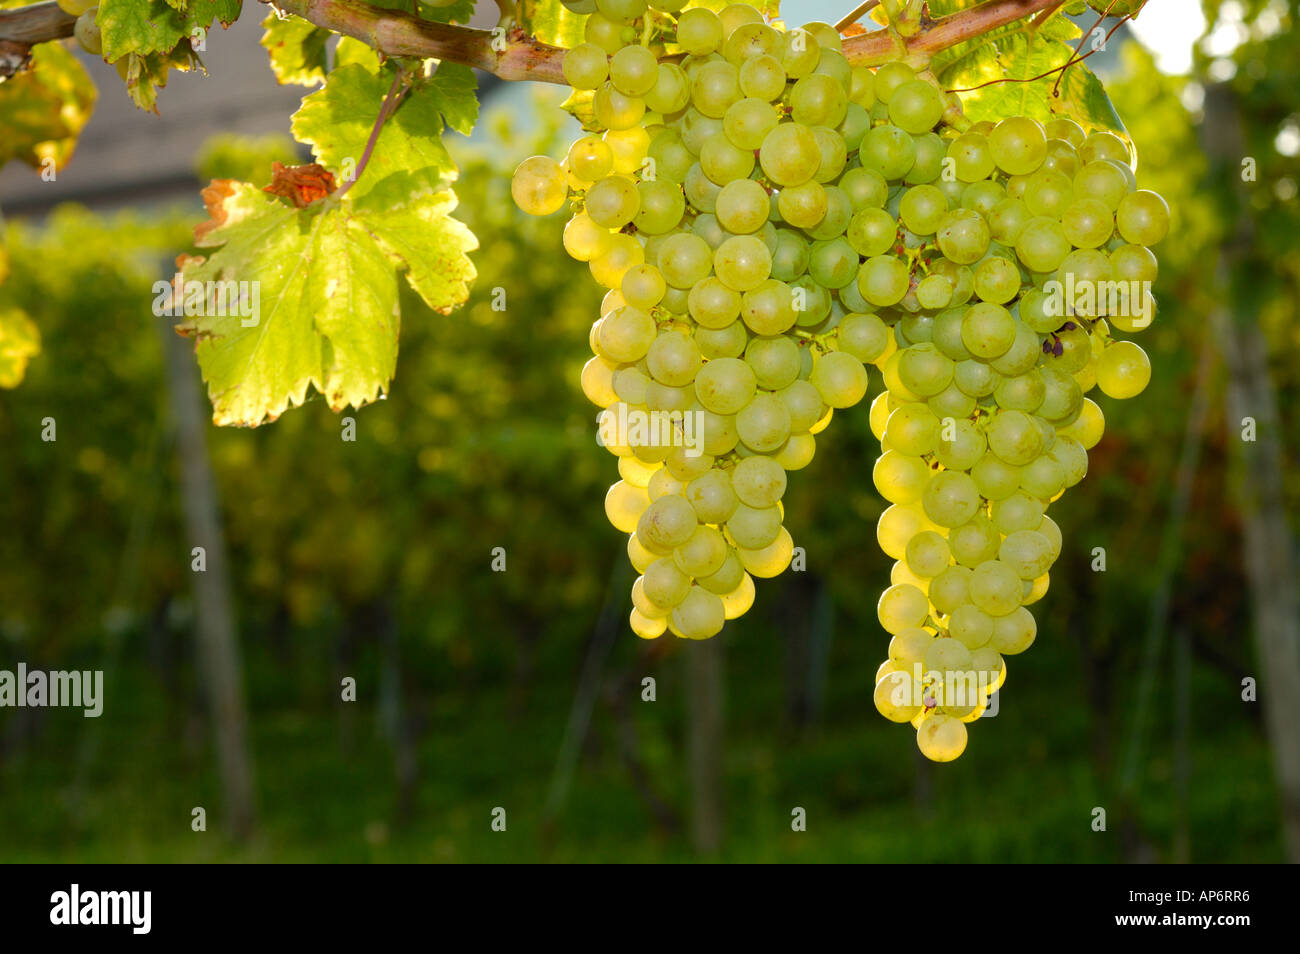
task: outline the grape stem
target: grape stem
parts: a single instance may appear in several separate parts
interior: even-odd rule
[[[856,23],[864,16],[880,3],[880,0],[867,0],[834,24],[834,29],[841,33],[850,26]]]
[[[356,38],[387,56],[429,57],[470,66],[509,81],[530,80],[564,85],[561,61],[566,50],[541,42],[515,27],[501,43],[488,31],[427,21],[402,11],[378,9],[356,0],[275,0],[275,7],[331,31]],[[1058,0],[988,0],[981,4],[932,21],[924,21],[916,34],[906,39],[907,53],[933,54],[1054,6]],[[75,18],[63,13],[53,1],[0,11],[0,48],[27,46],[71,36]],[[882,29],[844,39],[844,55],[855,66],[877,66],[898,58],[893,38]]]
[[[373,126],[362,155],[352,176],[342,187],[335,192],[334,198],[341,199],[361,177],[370,159],[383,127],[396,110],[409,90],[409,73],[400,69],[392,82]]]

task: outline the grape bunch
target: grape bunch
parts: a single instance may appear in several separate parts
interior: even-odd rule
[[[834,411],[859,404],[869,388],[865,363],[885,352],[889,331],[857,291],[860,257],[845,234],[855,210],[885,202],[885,179],[855,161],[875,101],[872,72],[849,67],[835,29],[818,22],[788,33],[772,27],[750,6],[735,3],[718,13],[668,0],[597,0],[585,25],[585,42],[567,52],[562,67],[570,86],[590,96],[592,120],[561,163],[541,156],[526,159],[515,172],[512,193],[524,211],[545,216],[570,203],[574,211],[564,231],[564,246],[608,291],[589,337],[594,356],[582,370],[582,390],[600,409],[601,442],[617,456],[621,479],[608,490],[605,510],[614,527],[628,534],[628,555],[640,576],[632,586],[631,628],[641,637],[710,638],[753,605],[755,577],[774,577],[790,566],[796,547],[783,519],[787,474],[807,466]],[[670,421],[672,426],[636,428],[644,421]]]
[[[1149,248],[1168,233],[1169,209],[1159,194],[1136,189],[1128,144],[1116,136],[1060,117],[1045,124],[1020,116],[918,134],[899,102],[912,81],[906,67],[892,63],[876,73],[876,94],[890,108],[897,162],[889,171],[890,200],[849,225],[851,242],[869,221],[881,258],[866,261],[880,276],[863,293],[893,331],[890,350],[879,363],[887,389],[873,401],[869,422],[882,447],[872,478],[889,505],[877,523],[878,544],[896,563],[878,606],[879,622],[890,635],[889,656],[876,673],[875,705],[888,720],[913,724],[921,752],[935,762],[956,759],[967,745],[966,724],[980,717],[1007,674],[1003,657],[1025,651],[1036,638],[1036,622],[1027,607],[1043,597],[1063,539],[1047,507],[1086,475],[1089,453],[1103,435],[1103,412],[1086,394],[1095,387],[1110,398],[1130,398],[1144,391],[1151,365],[1140,346],[1111,332],[1138,333],[1150,324],[1157,260]],[[938,177],[919,168],[932,155],[941,155]]]

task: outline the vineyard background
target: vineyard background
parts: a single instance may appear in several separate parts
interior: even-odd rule
[[[340,420],[318,399],[258,431],[206,430],[219,495],[242,658],[255,813],[244,836],[223,819],[224,793],[195,650],[192,581],[160,323],[146,303],[200,213],[183,170],[264,180],[270,159],[292,156],[290,140],[225,138],[189,158],[197,130],[230,128],[223,112],[169,108],[169,97],[222,83],[217,50],[238,45],[247,61],[261,61],[253,17],[211,38],[213,78],[180,77],[162,94],[157,153],[167,174],[96,164],[94,131],[129,104],[102,63],[100,108],[79,154],[53,186],[13,163],[0,178],[11,270],[0,297],[35,316],[43,341],[22,385],[0,399],[0,668],[104,669],[108,701],[99,720],[71,710],[0,709],[0,860],[468,860],[1275,861],[1288,857],[1272,763],[1277,746],[1300,747],[1300,726],[1269,748],[1260,704],[1241,702],[1241,679],[1260,676],[1242,544],[1240,412],[1229,404],[1222,311],[1259,322],[1280,414],[1265,437],[1281,442],[1285,507],[1265,518],[1293,526],[1300,494],[1296,295],[1300,266],[1296,156],[1300,151],[1300,69],[1291,53],[1297,2],[1204,2],[1211,29],[1188,79],[1162,74],[1147,51],[1118,32],[1097,66],[1139,150],[1138,185],[1161,191],[1179,216],[1161,250],[1158,320],[1140,339],[1155,368],[1149,390],[1126,407],[1101,398],[1109,425],[1084,484],[1053,511],[1066,539],[1033,648],[1013,667],[999,713],[958,763],[931,766],[875,713],[869,691],[884,644],[873,599],[890,570],[873,537],[882,502],[872,486],[867,403],[843,415],[786,500],[809,569],[760,586],[754,612],[719,636],[726,705],[717,777],[701,766],[689,729],[703,718],[687,643],[637,641],[624,627],[630,570],[599,503],[615,468],[591,440],[594,414],[577,385],[599,289],[560,253],[561,216],[530,220],[509,201],[509,172],[524,155],[557,152],[567,130],[554,89],[495,85],[472,141],[450,137],[461,171],[459,213],[481,241],[470,303],[444,318],[408,295],[397,376],[390,399],[356,413],[357,441],[340,441]],[[1206,159],[1205,88],[1228,87],[1257,176],[1246,184]],[[1250,253],[1224,254],[1240,223],[1224,215],[1220,198],[1244,188]],[[1185,522],[1174,504],[1188,448],[1196,449]],[[117,210],[108,216],[44,197],[56,188]],[[208,808],[209,832],[190,831],[192,807]],[[799,13],[833,20],[839,7],[807,3]],[[44,417],[58,420],[58,442],[38,439]],[[338,700],[345,676],[357,679],[357,703]],[[490,572],[493,546],[507,551],[507,572]],[[794,807],[807,809],[808,831],[789,830]],[[508,811],[507,833],[489,828],[495,806]],[[1095,806],[1108,809],[1108,832],[1091,830]],[[1107,550],[1107,572],[1090,568],[1096,546]],[[641,700],[644,677],[656,678],[656,702]],[[493,289],[506,289],[507,310],[492,310]]]

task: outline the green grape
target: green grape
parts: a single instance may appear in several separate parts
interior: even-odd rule
[[[1042,376],[1037,368],[1031,368],[1027,373],[1011,376],[1004,376],[994,390],[994,399],[1000,408],[1034,414],[1040,407],[1045,395],[1045,387]]]
[[[935,232],[946,215],[948,208],[947,200],[941,191],[931,185],[918,185],[909,189],[904,193],[899,206],[900,217],[905,226],[911,231],[919,235],[928,235]]]
[[[1102,202],[1096,199],[1082,198],[1074,201],[1064,212],[1061,217],[1062,228],[1068,241],[1077,248],[1094,249],[1106,244],[1110,239],[1114,231],[1114,217]]]
[[[764,23],[759,22],[744,25],[729,34],[724,42],[722,51],[724,58],[738,68],[747,60],[780,51],[784,44],[782,35]]]
[[[691,96],[691,83],[680,66],[670,61],[659,64],[654,84],[644,95],[646,104],[649,109],[666,116],[681,111],[689,105]]]
[[[758,393],[750,404],[737,413],[736,424],[740,438],[746,446],[760,453],[770,453],[781,447],[787,440],[791,433],[789,412],[781,401],[770,393]]]
[[[1004,534],[1010,534],[1020,530],[1033,530],[1041,524],[1043,513],[1042,501],[1020,490],[1016,490],[1004,498],[993,502],[991,508],[991,518],[995,527]]]
[[[924,592],[911,584],[893,585],[885,590],[878,602],[877,613],[879,621],[886,632],[895,635],[921,626],[929,614],[929,603]]]
[[[759,509],[775,507],[785,493],[787,482],[785,470],[770,456],[755,455],[743,459],[737,463],[732,473],[732,485],[740,501],[748,507]]]
[[[681,123],[681,134],[683,142],[692,153],[698,156],[707,140],[724,132],[723,122],[721,118],[714,118],[708,117],[694,108],[689,108],[685,114]]]
[[[688,307],[691,316],[705,329],[723,329],[733,324],[740,313],[741,297],[739,293],[727,287],[715,277],[708,277],[694,284],[691,288],[688,299]]]
[[[837,330],[839,350],[846,352],[864,363],[871,363],[877,360],[888,347],[889,329],[876,314],[851,313],[842,320]]]
[[[687,52],[695,56],[705,56],[717,50],[722,44],[724,37],[723,25],[717,14],[706,8],[692,8],[682,12],[677,23],[677,42]]]
[[[949,471],[965,471],[971,468],[985,456],[987,443],[983,433],[969,420],[954,418],[951,429],[946,425],[941,429],[937,452],[938,461]]]
[[[961,204],[963,208],[968,208],[980,213],[988,220],[994,210],[1006,197],[1005,190],[996,182],[985,180],[972,183],[963,189]],[[990,230],[994,232],[992,220],[990,220]]]
[[[759,549],[738,548],[738,553],[747,572],[761,578],[769,578],[777,576],[789,567],[794,549],[793,541],[788,531],[784,527],[779,531],[777,539],[766,547]]]
[[[701,113],[712,118],[721,119],[731,105],[742,98],[739,83],[739,73],[736,67],[724,60],[705,64],[700,68],[692,82],[692,102]]]
[[[826,404],[833,408],[847,408],[859,403],[865,395],[868,384],[868,376],[862,362],[850,354],[839,350],[824,354],[815,361],[809,381],[817,390]]]
[[[806,230],[812,238],[821,241],[828,241],[844,234],[852,217],[851,201],[837,186],[824,186],[827,205],[824,217],[813,227]]]
[[[626,301],[631,305],[645,311],[650,311],[662,300],[667,289],[666,284],[659,270],[654,265],[642,264],[629,269],[625,274],[620,287]]]
[[[843,138],[847,153],[855,154],[859,151],[862,140],[871,127],[871,119],[868,111],[856,103],[850,102],[847,107],[844,120],[836,128],[836,132]]]
[[[995,618],[994,645],[997,649],[996,635],[997,629],[996,617],[1005,616],[1020,607],[1021,585],[1019,577],[1011,566],[999,560],[988,560],[973,569],[969,583],[970,600],[976,607]]]
[[[1001,534],[988,517],[978,512],[971,521],[950,531],[947,540],[954,559],[962,566],[971,569],[985,562],[996,558],[1001,544]]]
[[[695,336],[703,357],[708,360],[721,357],[739,357],[748,343],[748,334],[742,322],[733,320],[720,328],[709,328],[700,326],[695,329]]]
[[[908,344],[915,344],[926,343],[930,341],[934,321],[933,316],[923,313],[910,313],[903,316],[895,327]]]
[[[638,230],[646,235],[660,235],[668,233],[680,223],[685,210],[685,198],[680,185],[667,179],[639,182],[636,187],[639,197],[639,209],[633,220]]]
[[[762,240],[750,235],[732,237],[724,242],[713,255],[713,267],[719,279],[730,288],[743,292],[757,288],[771,273],[771,254]]]
[[[987,179],[994,171],[995,165],[987,138],[981,135],[969,131],[959,136],[948,145],[946,156],[953,161],[953,171],[960,182],[972,183]]]
[[[704,240],[690,233],[677,233],[668,237],[660,248],[657,264],[669,285],[678,288],[689,288],[708,277],[712,262],[712,251]]]
[[[947,307],[952,301],[954,290],[951,280],[941,275],[929,275],[917,285],[916,292],[917,300],[924,309],[938,309]]]
[[[1032,644],[1036,635],[1036,623],[1031,613],[1023,607],[1016,607],[1012,612],[995,620],[991,647],[1001,654],[1014,655],[1024,651]]]
[[[922,80],[913,80],[904,83],[895,88],[889,101],[889,114],[891,123],[911,134],[918,135],[930,130],[939,123],[945,108],[942,95],[936,87]]]
[[[943,391],[952,380],[954,366],[952,361],[944,355],[931,343],[926,342],[909,347],[902,352],[898,367],[898,374],[906,388],[913,393],[922,397],[930,397]]]
[[[818,224],[826,215],[828,203],[825,187],[813,179],[800,185],[787,187],[778,193],[778,208],[783,220],[789,224],[798,228],[808,229]]]
[[[902,179],[909,172],[916,160],[916,145],[912,137],[905,131],[894,125],[875,126],[864,136],[860,145],[860,157],[863,167],[877,171],[888,180]],[[877,85],[880,78],[877,73]]]
[[[847,147],[844,137],[834,130],[823,126],[813,126],[812,131],[817,142],[820,154],[820,162],[818,170],[814,177],[816,181],[824,184],[832,182],[839,177],[847,161]]]
[[[1005,354],[1016,340],[1016,322],[1006,308],[996,304],[983,302],[970,307],[966,312],[961,323],[961,339],[963,344],[974,357],[989,361]]]
[[[1087,452],[1079,441],[1059,432],[1057,437],[1047,455],[1061,466],[1064,477],[1064,486],[1068,488],[1076,485],[1086,476],[1088,465]]]
[[[925,404],[907,403],[895,409],[889,416],[886,425],[884,438],[892,448],[906,454],[919,457],[934,452],[938,443],[940,431],[940,421]]]
[[[618,289],[627,270],[645,262],[644,250],[634,237],[626,234],[611,234],[609,249],[603,255],[593,258],[589,264],[589,269],[597,282],[607,288]]]
[[[905,554],[905,561],[909,569],[920,578],[927,579],[936,576],[950,565],[952,558],[947,541],[942,535],[934,531],[923,531],[909,541]]]
[[[1141,393],[1149,382],[1151,375],[1151,367],[1149,359],[1141,347],[1130,341],[1115,341],[1105,348],[1097,362],[1097,384],[1105,395],[1119,399],[1127,399]]]
[[[713,214],[716,210],[716,199],[721,190],[721,186],[710,180],[703,170],[701,164],[697,162],[690,167],[683,183],[686,199],[696,211]]]
[[[841,237],[832,240],[814,243],[810,254],[809,273],[813,281],[824,288],[835,289],[843,288],[853,282],[857,276],[859,261],[857,254],[847,240]]]
[[[778,392],[778,396],[786,406],[790,414],[792,431],[798,433],[810,430],[814,426],[825,416],[828,410],[816,388],[806,380],[797,380]]]
[[[588,135],[580,138],[574,142],[567,155],[568,166],[578,178],[588,182],[594,182],[604,178],[613,171],[614,161],[614,153],[610,146],[603,140],[595,136]]]
[[[675,549],[673,559],[684,573],[693,578],[709,576],[721,569],[730,549],[720,530],[710,526],[698,526],[690,538]]]
[[[867,259],[861,266],[858,277],[858,289],[868,302],[878,307],[886,307],[898,304],[904,297],[908,291],[910,280],[907,267],[903,262],[891,256],[879,255]]]
[[[741,65],[739,74],[741,89],[745,96],[769,103],[781,97],[785,90],[787,75],[780,61],[773,55],[765,54],[748,59]]]
[[[98,7],[96,4],[78,15],[74,24],[74,37],[83,50],[93,55],[98,56],[102,54],[102,36],[101,29],[96,22]]]
[[[1158,263],[1154,254],[1145,246],[1128,244],[1122,245],[1110,252],[1110,259],[1113,275],[1118,281],[1129,282],[1135,281],[1153,283],[1158,275]]]
[[[1041,455],[1021,469],[1021,489],[1032,496],[1042,499],[1052,499],[1065,488],[1065,476],[1064,467],[1048,455]],[[1035,577],[1042,574],[1034,574]]]
[[[670,609],[678,605],[686,598],[690,588],[690,579],[670,557],[662,557],[650,563],[641,576],[641,593],[654,606]],[[646,539],[638,532],[637,537],[642,540]],[[686,537],[695,530],[692,526]],[[667,498],[673,500],[681,500],[681,498]]]
[[[1060,223],[1053,219],[1045,217],[1035,217],[1024,226],[1015,242],[1015,250],[1021,262],[1032,271],[1047,273],[1055,271],[1071,251],[1071,246]]]
[[[751,341],[745,351],[745,360],[754,372],[758,386],[766,390],[777,391],[793,383],[798,377],[800,362],[799,348],[793,339],[785,336],[757,337]]]
[[[1044,384],[1044,396],[1042,404],[1037,411],[1038,415],[1055,424],[1071,422],[1077,416],[1081,408],[1083,397],[1082,390],[1072,376],[1052,367],[1045,367],[1038,369]]]
[[[894,504],[907,504],[919,502],[931,475],[928,465],[918,456],[912,456],[892,449],[884,452],[877,460],[873,468],[873,481],[881,496]]]
[[[666,127],[655,135],[648,148],[648,156],[654,161],[657,175],[678,182],[683,182],[696,159],[686,146],[681,135],[676,129]]]
[[[792,230],[782,229],[777,232],[777,248],[773,253],[772,276],[782,282],[794,281],[806,272],[809,265],[811,254],[808,242]]]
[[[856,167],[845,171],[839,182],[839,187],[849,198],[855,214],[867,208],[881,209],[888,199],[888,186],[884,178],[877,170],[860,167]]]
[[[707,362],[696,376],[695,383],[696,396],[705,409],[721,415],[735,414],[745,407],[754,397],[757,385],[754,373],[745,362],[734,358],[719,358]]]
[[[638,537],[648,544],[670,550],[686,542],[699,524],[692,507],[684,498],[675,494],[667,494],[652,501],[640,517],[636,531]],[[653,564],[646,574],[646,592],[658,605],[673,605],[657,597],[650,587],[650,574],[656,568]]]
[[[957,565],[948,567],[932,580],[928,594],[932,603],[941,614],[951,614],[957,607],[970,601],[970,583],[972,571],[964,566]]]
[[[845,87],[830,76],[817,71],[796,81],[790,91],[789,98],[793,121],[808,126],[836,126],[844,119],[848,102]]]
[[[767,135],[778,125],[780,117],[767,100],[756,98],[745,98],[737,101],[728,108],[723,118],[723,129],[728,140],[736,147],[750,152],[752,169],[753,151],[759,149]]]
[[[989,226],[980,214],[968,209],[954,209],[944,216],[936,232],[936,238],[943,255],[952,262],[962,265],[972,264],[980,259],[988,249],[991,236]]]
[[[1021,175],[1034,172],[1042,163],[1046,153],[1046,138],[1040,125],[1032,119],[1025,117],[1014,117],[1000,121],[988,136],[991,155],[999,168],[1011,175]]]
[[[1030,416],[1024,412],[1016,410],[1005,410],[993,417],[989,422],[986,433],[990,450],[1005,462],[1014,466],[1021,467],[1033,460],[1043,450],[1043,435]]]
[[[1048,138],[1064,140],[1077,149],[1084,143],[1087,134],[1079,124],[1067,118],[1056,118],[1047,122],[1045,126],[1045,133]]]
[[[1140,190],[1125,196],[1119,204],[1116,217],[1118,231],[1125,241],[1134,245],[1149,246],[1159,243],[1168,232],[1170,224],[1169,208],[1164,199],[1153,191]]]
[[[645,13],[648,7],[647,0],[595,0],[597,8],[600,14],[613,21],[630,22]]]
[[[737,179],[745,179],[752,171],[756,162],[752,151],[738,148],[723,134],[717,134],[705,142],[700,154],[700,166],[707,176],[721,187]]]
[[[677,388],[686,386],[694,380],[703,363],[697,345],[690,336],[670,331],[658,335],[646,354],[648,369],[655,380],[667,386]]]
[[[601,126],[615,130],[624,130],[635,126],[641,122],[645,112],[645,103],[643,99],[627,96],[617,90],[611,82],[606,82],[597,90],[593,99],[593,109],[596,121]]]
[[[630,179],[617,175],[607,177],[594,184],[587,192],[584,211],[600,226],[617,230],[630,223],[640,210],[640,193],[636,184]]]
[[[1014,263],[1002,257],[992,256],[979,263],[974,272],[974,293],[983,301],[1003,305],[1011,301],[1020,292],[1020,271]]]
[[[795,308],[795,299],[790,287],[774,279],[769,279],[760,283],[758,287],[744,293],[742,297],[741,316],[744,324],[756,334],[768,336],[782,334],[795,324],[799,316]]]
[[[1019,199],[1008,197],[999,201],[988,214],[988,224],[992,238],[1003,245],[1014,246],[1021,233],[1033,218],[1027,206]]]
[[[706,639],[715,636],[724,626],[726,617],[724,604],[719,596],[706,590],[699,586],[692,586],[687,596],[672,612],[672,623],[685,639]]]
[[[956,363],[967,363],[972,356],[961,340],[961,327],[966,309],[959,307],[953,307],[940,312],[934,319],[931,340],[941,352]],[[956,380],[956,369],[954,369],[954,381],[961,387],[961,382]],[[963,391],[970,393],[964,386]],[[974,394],[978,397],[983,394]],[[987,393],[991,393],[991,387]]]
[[[653,318],[646,312],[630,306],[623,306],[602,319],[598,335],[601,352],[612,360],[627,363],[638,361],[645,356],[655,339],[657,331]]]
[[[949,620],[949,634],[971,651],[988,644],[992,638],[994,630],[994,622],[992,617],[972,604],[965,604],[955,609]]]
[[[768,193],[760,184],[750,179],[741,178],[729,183],[722,188],[716,201],[717,219],[720,226],[733,234],[748,234],[760,230],[766,222],[770,203]]]
[[[511,185],[512,197],[521,210],[532,215],[549,215],[562,207],[568,196],[567,177],[558,162],[544,156],[533,156],[521,162],[514,172]]]
[[[935,475],[927,485],[922,496],[922,504],[927,516],[941,527],[953,528],[966,523],[974,517],[980,505],[980,495],[974,480],[968,475],[960,472],[945,470]]]
[[[781,508],[776,506],[768,507],[751,507],[744,503],[738,503],[735,510],[727,521],[727,530],[737,547],[743,547],[747,550],[760,550],[775,541],[781,535]]]
[[[1072,183],[1069,177],[1059,172],[1041,168],[1029,177],[1024,189],[1023,200],[1030,211],[1036,216],[1044,216],[1060,219],[1070,204],[1072,197]]]
[[[975,481],[981,496],[992,501],[1005,500],[1019,489],[1020,481],[1020,468],[1005,462],[991,453],[983,456],[971,469],[971,476]]]
[[[1110,211],[1116,211],[1124,197],[1131,191],[1131,187],[1120,169],[1113,164],[1101,161],[1086,163],[1075,176],[1073,186],[1075,199],[1090,198],[1099,201]]]
[[[1015,335],[1011,347],[1002,355],[990,361],[991,369],[1004,376],[1015,376],[1024,374],[1033,369],[1042,357],[1041,340],[1035,332],[1022,322],[1015,322]]]
[[[623,48],[613,55],[609,63],[609,76],[615,88],[624,95],[630,97],[644,97],[656,84],[659,67],[657,58],[648,48],[634,45]]]
[[[612,245],[609,230],[597,225],[585,212],[576,214],[565,226],[563,237],[563,243],[566,250],[575,260],[588,262],[607,253]]]
[[[1088,135],[1085,141],[1077,147],[1080,157],[1086,162],[1098,160],[1112,160],[1128,165],[1131,159],[1128,146],[1118,137],[1111,133],[1103,131],[1094,131]]]
[[[728,552],[720,568],[712,574],[699,578],[696,582],[703,588],[722,597],[730,593],[742,584],[745,576],[745,571],[737,551],[728,545]]]
[[[928,646],[923,661],[923,669],[932,672],[962,672],[970,669],[971,663],[971,651],[954,638],[938,638]]]
[[[782,123],[770,132],[764,140],[760,150],[759,161],[765,175],[775,184],[786,187],[802,184],[814,177],[821,163],[821,155],[816,138],[808,127],[797,123]]]

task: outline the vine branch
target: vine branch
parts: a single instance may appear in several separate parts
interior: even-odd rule
[[[325,29],[355,38],[386,55],[434,58],[473,67],[510,81],[528,80],[564,84],[561,62],[566,50],[539,41],[516,28],[505,34],[427,21],[401,11],[375,8],[357,0],[275,0],[275,6]],[[988,0],[978,6],[922,23],[917,33],[905,39],[907,54],[931,55],[1012,22],[1056,6],[1058,0]],[[75,19],[61,11],[54,2],[46,2],[0,12],[0,44],[26,46],[70,36]],[[879,30],[845,39],[844,54],[854,66],[877,66],[897,58],[899,54],[888,31]]]

